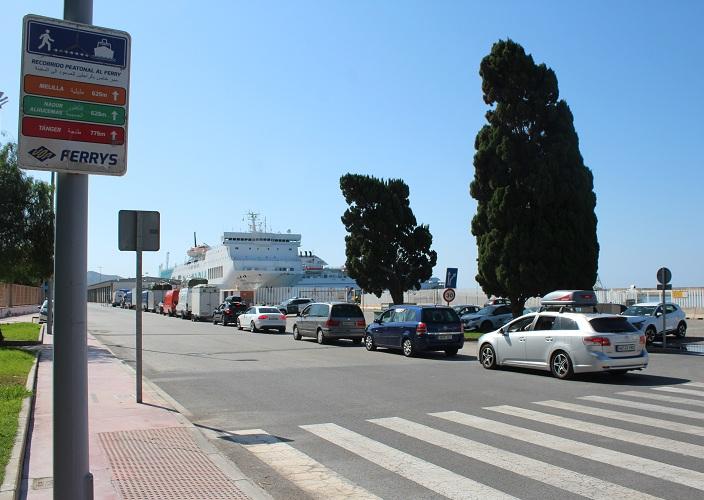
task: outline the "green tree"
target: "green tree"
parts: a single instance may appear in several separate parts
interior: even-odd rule
[[[436,251],[431,250],[432,236],[427,225],[418,225],[409,203],[409,188],[401,179],[385,180],[357,174],[348,174],[341,177],[340,186],[348,207],[341,219],[348,233],[346,237],[346,266],[350,276],[355,279],[362,289],[379,297],[386,288],[390,291],[394,303],[403,303],[403,292],[412,289],[420,289],[420,283],[430,278],[437,259]]]
[[[54,216],[51,201],[51,188],[47,183],[35,180],[27,176],[18,168],[15,145],[7,142],[0,150],[0,263],[0,281],[22,284],[36,285],[53,274]]]
[[[573,123],[573,116],[565,100],[560,100],[556,74],[544,64],[537,65],[520,45],[510,40],[494,43],[490,54],[483,58],[480,67],[484,103],[493,107],[485,113],[487,121],[475,138],[474,175],[469,194],[478,201],[477,211],[472,221],[472,234],[476,237],[478,249],[478,273],[476,278],[486,294],[510,297],[514,316],[521,314],[527,298],[542,295],[556,289],[591,289],[596,280],[599,249],[596,232],[597,220],[594,210],[596,203],[591,170],[584,165]]]

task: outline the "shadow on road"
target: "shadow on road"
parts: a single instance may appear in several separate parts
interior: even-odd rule
[[[666,386],[682,384],[692,381],[689,379],[648,374],[634,371],[626,374],[619,375],[610,373],[588,373],[576,374],[566,383],[573,382],[577,382],[598,383],[612,386],[635,387],[645,387]],[[498,370],[507,372],[522,373],[531,376],[553,378],[549,371],[525,369],[525,368],[503,366]]]

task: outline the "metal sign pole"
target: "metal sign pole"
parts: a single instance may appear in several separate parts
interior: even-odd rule
[[[665,283],[662,286],[662,342],[663,348],[666,348],[666,306],[665,302],[666,298],[666,289],[667,287]]]
[[[136,394],[137,403],[142,403],[142,308],[142,240],[143,242],[142,214],[137,211],[136,218],[136,290],[137,299],[133,298],[133,304],[136,300]]]
[[[58,177],[57,192],[55,256],[55,297],[54,380],[53,387],[54,409],[53,436],[54,443],[53,456],[54,499],[89,499],[93,497],[92,476],[89,469],[87,350],[87,237],[88,209],[88,175],[60,173]],[[92,24],[92,0],[64,0],[64,19]]]

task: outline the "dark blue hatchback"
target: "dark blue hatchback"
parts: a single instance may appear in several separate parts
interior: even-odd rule
[[[368,351],[372,351],[379,347],[384,347],[401,350],[405,356],[409,357],[421,351],[445,351],[447,356],[454,356],[463,347],[464,341],[463,329],[459,316],[452,308],[443,306],[395,305],[382,313],[374,322],[367,326],[365,334],[365,345]]]

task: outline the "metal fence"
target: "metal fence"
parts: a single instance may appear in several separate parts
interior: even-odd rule
[[[0,283],[0,308],[7,308],[16,306],[35,305],[40,305],[44,297],[43,292],[41,288],[22,285]]]
[[[283,301],[293,297],[302,297],[311,298],[316,301],[351,301],[353,298],[353,289],[349,288],[314,288],[292,287],[280,287],[276,288],[259,288],[255,290],[254,299],[254,303],[259,304],[268,304],[272,305],[281,303]]]

